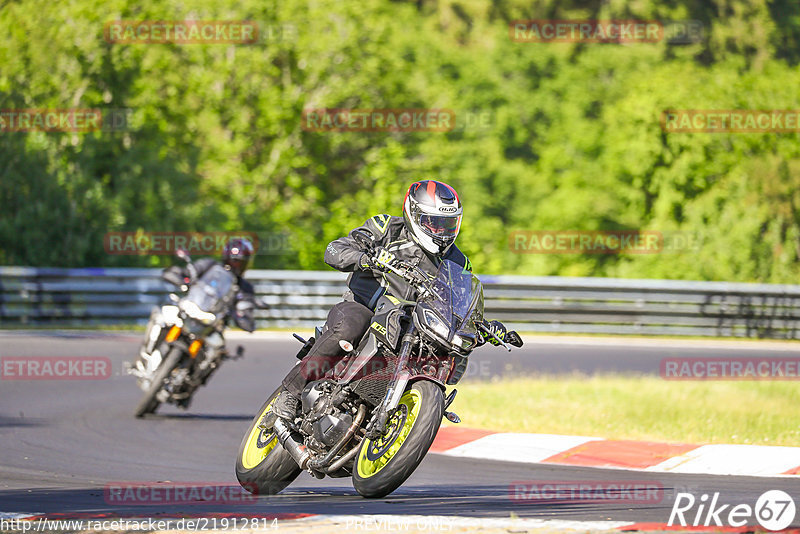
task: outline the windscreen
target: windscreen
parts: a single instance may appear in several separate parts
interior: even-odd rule
[[[432,283],[432,288],[436,297],[429,301],[430,307],[434,310],[444,319],[450,322],[451,328],[451,334],[462,332],[472,334],[477,333],[473,321],[482,319],[483,313],[483,293],[481,283],[477,277],[457,264],[449,260],[444,260],[440,266],[436,276]]]
[[[213,313],[219,313],[230,299],[229,296],[234,290],[235,280],[233,274],[217,264],[208,269],[199,279],[192,284],[186,298],[194,303],[203,311]]]

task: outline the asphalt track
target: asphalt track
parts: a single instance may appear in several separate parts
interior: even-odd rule
[[[299,344],[286,335],[287,341],[268,338],[233,340],[230,345],[242,344],[246,350],[245,359],[226,363],[206,387],[200,390],[188,412],[162,406],[158,416],[137,420],[131,414],[140,394],[132,378],[124,374],[121,363],[132,358],[138,348],[138,334],[86,332],[0,332],[0,357],[53,356],[102,356],[112,359],[112,376],[104,380],[73,381],[61,380],[0,380],[0,511],[48,514],[103,514],[140,517],[180,513],[202,514],[214,512],[269,516],[294,513],[455,515],[473,517],[518,517],[595,521],[667,522],[676,491],[690,491],[696,494],[720,492],[720,503],[754,503],[756,497],[768,489],[784,489],[800,504],[800,484],[796,479],[668,474],[463,459],[430,454],[407,482],[388,498],[367,501],[356,494],[348,478],[316,480],[304,473],[280,496],[260,496],[255,503],[239,504],[122,505],[106,501],[105,485],[132,482],[186,482],[236,485],[233,467],[238,444],[254,412],[291,366]],[[471,378],[484,379],[499,375],[532,372],[558,373],[616,371],[656,374],[660,358],[733,355],[741,357],[765,356],[771,349],[756,345],[694,347],[692,342],[678,343],[611,341],[589,338],[576,342],[554,339],[535,342],[512,354],[486,346],[472,355]],[[546,499],[523,502],[510,498],[509,485],[516,481],[633,481],[660,485],[665,489],[658,502],[625,502],[615,499],[587,501]],[[795,356],[800,349],[781,347],[782,356]]]

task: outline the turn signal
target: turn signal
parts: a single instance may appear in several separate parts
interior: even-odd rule
[[[177,326],[172,326],[168,333],[166,337],[166,341],[171,343],[172,342],[176,340],[179,336],[181,331],[181,328]]]
[[[192,358],[194,358],[202,346],[202,341],[198,340],[194,340],[190,345],[188,350]]]

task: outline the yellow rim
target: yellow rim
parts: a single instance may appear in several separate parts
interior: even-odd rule
[[[399,451],[413,427],[419,415],[422,400],[420,392],[415,389],[411,389],[402,396],[397,409],[387,423],[386,428],[394,428],[388,435],[376,441],[365,440],[360,449],[357,464],[357,472],[361,478],[369,478],[382,470]],[[378,458],[374,457],[382,452]]]
[[[244,468],[251,469],[260,464],[270,453],[275,447],[277,443],[277,436],[271,431],[268,432],[259,428],[258,424],[267,412],[271,409],[275,399],[273,398],[259,416],[257,422],[252,429],[249,436],[242,455],[242,464]]]

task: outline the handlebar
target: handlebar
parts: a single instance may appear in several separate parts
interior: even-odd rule
[[[399,261],[399,268],[386,264],[382,264],[387,270],[399,276],[405,280],[417,290],[421,297],[432,295],[436,298],[442,298],[430,287],[431,277],[423,271],[418,266],[405,262]],[[374,242],[373,237],[361,230],[354,230],[351,234],[364,253],[368,254],[373,264],[380,264],[374,248]],[[496,340],[500,346],[511,352],[512,350],[510,346],[492,332],[488,327],[485,321],[476,321],[476,327]]]
[[[400,261],[400,269],[390,265],[382,264],[387,270],[401,277],[414,287],[423,295],[428,293],[435,294],[429,286],[430,277],[416,265]],[[351,236],[361,248],[362,252],[368,254],[373,264],[381,264],[375,252],[373,237],[362,230],[357,229],[351,232]]]
[[[438,299],[442,298],[430,287],[431,277],[423,271],[417,266],[409,263],[400,261],[399,268],[384,263],[384,267],[391,272],[402,278],[415,288],[421,297],[431,295]],[[372,262],[377,263],[377,256],[371,255]]]

